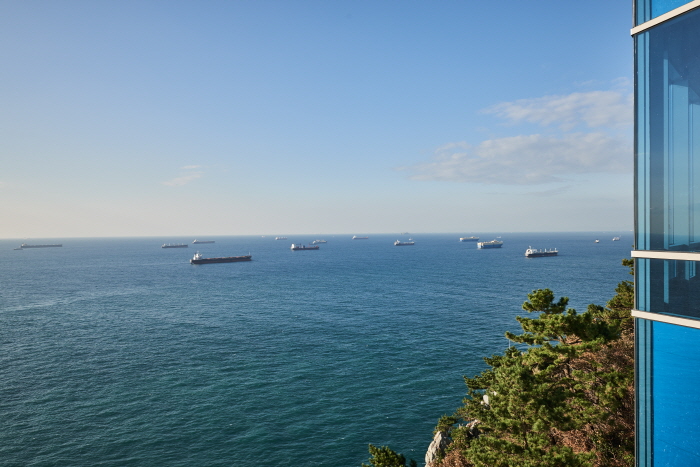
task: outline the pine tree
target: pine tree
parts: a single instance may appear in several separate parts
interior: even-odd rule
[[[562,465],[629,466],[634,464],[633,373],[633,320],[629,312],[633,308],[634,290],[632,281],[623,281],[616,287],[616,295],[604,306],[590,305],[584,314],[567,308],[569,298],[563,297],[555,301],[553,292],[547,289],[532,291],[522,308],[530,313],[540,313],[536,318],[517,317],[524,333],[517,335],[506,332],[506,337],[517,344],[503,354],[484,359],[490,368],[474,378],[464,378],[468,388],[468,396],[456,414],[464,421],[477,420],[469,425],[457,425],[448,430],[454,441],[451,449],[464,465],[483,466],[558,466]],[[630,268],[630,274],[634,274],[632,260],[623,260],[622,264]],[[478,436],[474,436],[474,423],[478,423]]]
[[[362,467],[406,467],[406,460],[404,456],[392,450],[387,446],[379,448],[370,444],[369,447],[369,452],[372,457],[367,461],[371,464],[369,465],[362,463]],[[412,459],[409,464],[409,467],[417,467],[416,461]]]
[[[584,314],[568,307],[568,297],[556,298],[549,288],[532,291],[522,308],[529,313],[540,313],[535,317],[516,317],[523,330],[521,334],[506,333],[506,337],[516,344],[503,354],[484,358],[489,368],[476,377],[464,379],[469,390],[463,404],[453,416],[442,416],[436,429],[450,436],[452,443],[436,463],[444,467],[517,467],[592,466],[618,467],[634,465],[634,427],[633,360],[634,330],[630,310],[634,307],[633,281],[623,281],[616,287],[616,294],[604,307],[590,304]],[[378,448],[370,445],[371,463],[374,467],[405,466],[405,458],[386,447]],[[623,260],[623,265],[630,267],[630,274],[634,274],[632,260]]]

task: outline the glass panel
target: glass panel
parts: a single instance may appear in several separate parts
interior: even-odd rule
[[[648,65],[648,49],[649,36],[647,32],[635,36],[635,67],[636,71],[635,90],[636,119],[635,126],[635,207],[635,224],[637,225],[635,243],[635,248],[641,250],[650,250],[650,226],[649,222],[650,196],[650,188],[651,176],[649,168],[649,134],[649,95],[648,76],[649,72]]]
[[[635,92],[636,96],[635,145],[636,171],[636,248],[646,250],[700,251],[700,190],[693,190],[696,183],[700,188],[700,8],[638,35],[635,39],[636,55]]]
[[[641,24],[652,19],[651,14],[651,0],[634,0],[634,25],[636,26]]]
[[[638,466],[651,466],[653,446],[652,426],[653,400],[652,360],[653,326],[654,322],[642,319],[635,319],[635,341],[636,355],[635,362],[636,420],[636,458]]]
[[[638,25],[657,17],[674,9],[684,5],[690,2],[690,0],[635,0],[634,4],[635,12],[635,25]]]
[[[635,263],[635,273],[634,277],[635,285],[635,309],[643,311],[649,311],[651,308],[650,304],[649,281],[650,275],[648,271],[650,261],[645,259],[637,259]]]
[[[700,383],[700,330],[658,322],[654,322],[652,337],[652,372],[650,384],[644,386],[653,390],[653,467],[700,465],[700,399],[697,394]]]
[[[700,278],[697,274],[697,262],[691,261],[664,260],[656,259],[638,259],[636,271],[636,308],[644,311],[696,319],[700,319]]]
[[[683,5],[689,3],[689,0],[651,0],[651,19],[659,16]]]

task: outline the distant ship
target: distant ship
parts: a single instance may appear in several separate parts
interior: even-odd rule
[[[462,237],[459,239],[461,242],[465,242],[476,241],[478,242],[479,238],[480,237],[472,236],[470,237]]]
[[[279,236],[274,239],[276,240],[287,240],[287,237],[281,236]]]
[[[595,243],[599,243],[599,239],[597,239],[593,242]]]
[[[196,239],[191,243],[196,244],[212,244],[216,242],[214,241],[208,241],[196,240]]]
[[[555,248],[553,249],[534,249],[530,247],[526,250],[525,255],[527,257],[542,257],[557,256],[559,251]]]
[[[62,247],[62,244],[44,244],[34,245],[24,244],[24,243],[20,245],[19,249],[38,248],[47,248],[58,247]]]
[[[352,237],[353,240],[364,239],[368,239],[368,236],[363,236],[365,237],[356,236],[356,235]]]
[[[613,237],[612,241],[620,241],[620,237],[618,236],[614,236],[616,237]]]
[[[321,240],[314,240],[312,243],[313,245],[318,244],[324,244],[328,242],[325,240],[319,239]]]
[[[188,244],[163,244],[161,248],[187,248],[188,246]]]
[[[292,251],[303,250],[318,250],[320,246],[316,245],[311,245],[307,246],[300,244],[293,244],[291,245],[291,249]]]
[[[394,243],[395,246],[410,246],[415,244],[415,242],[410,239],[406,242],[401,242],[400,240],[396,240]]]
[[[223,257],[203,258],[201,254],[198,251],[190,261],[191,264],[202,264],[225,263],[238,262],[247,261],[251,261],[252,257],[251,255],[228,257]]]
[[[483,242],[478,242],[477,245],[479,249],[484,249],[501,248],[503,244],[503,242],[498,240],[491,240],[493,241]]]

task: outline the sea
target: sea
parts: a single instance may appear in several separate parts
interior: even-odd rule
[[[590,303],[605,305],[620,281],[632,279],[620,260],[630,257],[633,236],[628,232],[587,232],[583,233],[501,233],[374,235],[359,241],[348,235],[288,235],[288,240],[275,240],[275,236],[222,236],[201,238],[216,243],[192,245],[193,238],[68,238],[0,240],[0,463],[4,466],[358,466],[369,460],[368,445],[388,446],[421,464],[439,417],[458,409],[467,391],[463,379],[487,369],[482,357],[503,352],[510,345],[503,333],[520,331],[516,316],[528,314],[520,307],[531,291],[544,287],[570,299],[569,306],[583,312]],[[251,262],[193,265],[188,262],[197,250],[205,257],[252,255]],[[501,249],[478,250],[476,243],[458,241],[465,234],[504,241]],[[559,249],[558,257],[525,258],[527,247]],[[290,251],[291,243],[307,243],[325,238],[318,251]],[[13,250],[21,243],[62,243],[62,248]],[[162,243],[188,243],[188,248],[162,249]],[[393,246],[395,239],[416,241],[414,246]]]

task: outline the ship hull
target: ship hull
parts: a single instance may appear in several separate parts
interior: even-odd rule
[[[535,253],[530,253],[526,254],[526,257],[545,257],[556,256],[559,254],[556,252],[539,252]]]
[[[227,257],[211,258],[191,259],[190,262],[192,264],[204,264],[227,263],[249,261],[253,260],[251,255],[245,255],[247,256]]]
[[[54,244],[34,245],[22,244],[19,249],[38,248],[45,248],[62,247],[62,244]]]

